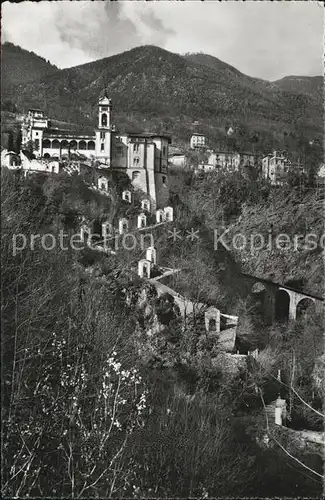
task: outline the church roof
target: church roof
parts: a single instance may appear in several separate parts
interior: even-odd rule
[[[99,97],[99,103],[102,104],[111,104],[111,100],[108,95],[107,89],[105,88],[101,93]]]

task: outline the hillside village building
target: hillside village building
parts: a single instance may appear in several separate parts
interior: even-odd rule
[[[222,168],[227,169],[233,171],[238,171],[241,167],[245,167],[249,166],[258,167],[258,156],[251,153],[247,153],[218,151],[211,151],[210,149],[207,162],[202,163],[198,166],[198,170],[209,171],[216,169]]]
[[[169,197],[168,180],[168,148],[171,141],[170,137],[164,135],[148,133],[119,133],[112,123],[112,103],[105,91],[99,99],[98,106],[98,123],[93,135],[77,134],[51,128],[51,121],[45,117],[42,111],[37,109],[29,110],[28,114],[22,125],[22,146],[26,146],[31,140],[34,147],[34,154],[37,159],[47,159],[58,160],[66,158],[73,154],[80,158],[97,160],[97,168],[107,173],[112,170],[118,170],[126,173],[130,178],[134,186],[142,190],[152,201],[152,208],[167,206]]]
[[[204,148],[207,146],[206,142],[206,138],[204,135],[198,134],[193,134],[190,139],[190,148],[193,149],[200,148]]]
[[[174,154],[169,156],[168,160],[169,164],[170,164],[176,167],[184,167],[186,163],[186,157],[184,153],[176,153]]]
[[[268,155],[262,159],[262,175],[265,180],[269,181],[271,185],[283,185],[285,179],[288,173],[292,168],[300,172],[304,171],[303,165],[299,164],[295,164],[290,161],[284,154],[274,151],[273,153]]]
[[[9,151],[5,149],[1,151],[1,165],[8,167],[6,168],[14,169],[18,168],[20,165],[20,158],[18,154],[17,156],[17,153],[13,151]]]

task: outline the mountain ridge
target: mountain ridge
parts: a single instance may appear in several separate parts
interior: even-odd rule
[[[1,84],[6,92],[6,87],[14,86],[22,83],[40,79],[44,75],[53,73],[59,70],[59,68],[34,52],[25,50],[21,47],[10,42],[1,43],[1,61],[2,77]]]
[[[196,129],[196,121],[213,144],[225,143],[225,128],[231,125],[241,132],[237,135],[238,146],[247,148],[251,137],[258,132],[263,144],[254,144],[254,147],[288,147],[288,136],[294,144],[303,133],[313,138],[322,134],[322,118],[319,106],[321,95],[319,84],[310,83],[309,77],[300,77],[305,83],[292,88],[292,79],[272,82],[251,77],[213,56],[199,53],[180,55],[152,45],[144,45],[104,58],[70,68],[57,69],[41,75],[38,80],[6,89],[9,98],[14,99],[18,107],[25,111],[29,107],[42,107],[47,114],[57,119],[89,126],[96,124],[96,111],[98,94],[106,86],[114,102],[114,116],[121,128],[167,130],[183,143]]]

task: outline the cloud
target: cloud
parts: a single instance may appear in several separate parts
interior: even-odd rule
[[[51,2],[43,1],[16,4],[5,2],[2,9],[3,42],[7,40],[39,54],[60,67],[69,67],[112,55],[139,45],[153,44],[174,52],[183,53],[191,51],[209,53],[234,66],[246,74],[268,79],[275,79],[290,74],[313,75],[322,73],[322,62],[323,10],[317,2],[191,2],[160,1],[150,2],[127,1],[123,2]]]
[[[98,3],[82,2],[79,6],[75,1],[64,7],[64,16],[61,11],[57,11],[54,18],[55,25],[62,43],[67,45],[73,49],[81,50],[93,58],[106,57],[142,44],[156,44],[162,47],[173,31],[164,27],[160,19],[156,17],[154,11],[140,6],[134,11],[132,16],[125,14],[125,5],[118,2],[102,2]]]
[[[69,8],[64,8],[64,15],[58,11],[53,19],[61,42],[73,49],[81,50],[93,59],[108,56],[120,52],[140,43],[141,41],[133,24],[129,19],[120,19],[120,14],[121,8],[119,2],[109,2],[108,4],[103,2],[97,3],[82,2],[78,5],[75,1],[69,4]]]

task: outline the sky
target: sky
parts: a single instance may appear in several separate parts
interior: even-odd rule
[[[244,2],[207,0],[203,2],[194,0],[180,1],[110,1],[84,1],[30,2],[14,3],[6,2],[2,4],[2,43],[8,41],[40,55],[61,68],[74,66],[119,53],[140,45],[156,45],[175,53],[205,52],[218,58],[248,75],[269,80],[274,80],[290,75],[314,76],[323,74],[323,38],[324,10],[321,2],[305,1],[248,1]]]

